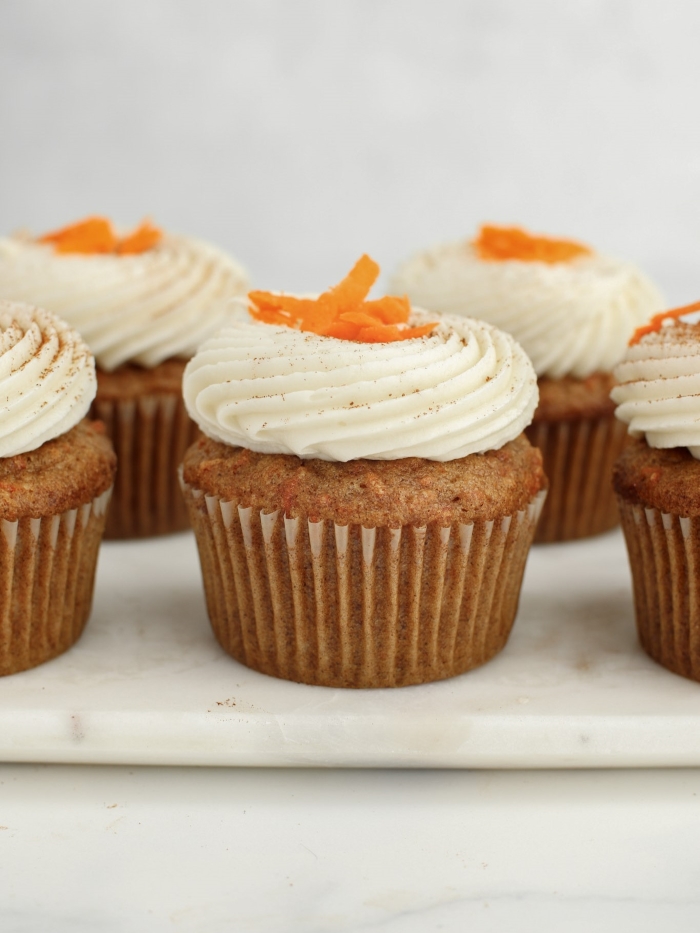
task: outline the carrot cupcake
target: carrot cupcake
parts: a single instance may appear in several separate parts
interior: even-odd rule
[[[59,314],[82,334],[96,357],[98,389],[91,413],[103,421],[118,455],[118,474],[106,532],[108,538],[142,537],[182,530],[189,525],[177,484],[176,470],[188,445],[196,436],[196,428],[188,418],[181,399],[181,381],[185,363],[199,345],[227,320],[232,299],[247,292],[246,274],[230,257],[211,245],[191,238],[164,233],[147,222],[132,232],[121,236],[105,218],[92,218],[39,238],[15,237],[0,239],[0,297],[31,302]]]
[[[537,404],[536,376],[528,359],[512,338],[487,324],[466,318],[432,319],[401,298],[365,299],[380,270],[364,255],[345,280],[316,299],[251,291],[250,312],[203,344],[186,369],[183,388],[188,411],[205,435],[186,452],[182,482],[199,548],[209,613],[218,642],[238,660],[263,673],[306,683],[347,687],[401,686],[451,677],[485,662],[504,646],[515,616],[523,572],[546,485],[539,454],[522,434]]]
[[[609,394],[614,382],[611,370],[624,354],[627,342],[636,328],[663,306],[662,298],[653,284],[633,266],[601,255],[576,242],[532,235],[518,228],[483,226],[474,240],[441,246],[416,256],[399,268],[391,287],[431,311],[469,315],[486,320],[512,334],[530,356],[538,376],[540,402],[526,436],[542,451],[550,488],[535,541],[561,541],[589,536],[608,530],[619,522],[610,482],[611,469],[626,440],[623,427],[615,420]]]
[[[635,438],[615,464],[614,480],[632,572],[636,617],[641,645],[654,660],[678,674],[700,681],[700,323],[689,323],[680,319],[700,309],[700,303],[660,314],[634,335],[624,360],[614,369],[618,384],[611,395],[618,404],[616,414]]]
[[[89,616],[98,549],[104,528],[106,508],[115,472],[115,455],[101,425],[84,420],[96,392],[94,358],[79,335],[51,313],[24,304],[0,301],[0,564],[0,676],[34,667],[65,651],[78,639]]]

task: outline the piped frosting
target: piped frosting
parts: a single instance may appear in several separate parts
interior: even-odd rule
[[[463,317],[444,317],[427,335],[393,342],[366,343],[320,335],[290,327],[254,322],[243,312],[235,322],[204,343],[186,368],[182,390],[189,413],[206,435],[225,443],[261,452],[345,462],[359,457],[384,461],[414,456],[443,462],[500,447],[517,437],[530,422],[539,398],[534,370],[523,350],[510,336],[483,322]],[[435,319],[414,308],[409,325],[423,327]]]
[[[148,246],[149,230],[142,226],[130,236],[122,237],[111,251],[86,253],[56,251],[54,244],[20,237],[0,238],[0,297],[32,303],[58,314],[83,335],[102,369],[110,371],[127,362],[151,368],[170,357],[191,358],[199,344],[212,335],[230,318],[234,300],[244,295],[249,285],[245,271],[223,251],[203,241],[165,233]]]
[[[673,317],[671,312],[665,324],[644,333],[629,346],[625,358],[613,371],[619,384],[611,392],[612,399],[617,403],[616,416],[629,425],[629,434],[639,437],[644,436],[648,445],[655,448],[687,447],[694,458],[700,459],[700,323],[688,323]]]
[[[664,305],[662,297],[651,281],[632,265],[596,253],[579,243],[532,236],[511,228],[483,228],[476,241],[447,244],[419,254],[402,265],[391,282],[391,291],[407,294],[414,303],[432,311],[481,318],[512,334],[532,359],[538,376],[586,378],[596,372],[610,372],[624,355],[627,342],[634,331]],[[484,238],[484,230],[501,230],[501,240],[494,233]]]
[[[89,349],[78,333],[54,315],[42,309],[19,303],[0,300],[0,457],[11,457],[34,450],[47,441],[66,433],[86,415],[96,392],[95,364]]]

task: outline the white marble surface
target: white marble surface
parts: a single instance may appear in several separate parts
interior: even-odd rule
[[[517,772],[335,771],[267,769],[186,769],[0,765],[0,929],[5,933],[380,933],[548,933],[695,932],[700,926],[697,868],[700,858],[700,775],[699,771]]]
[[[528,562],[519,615],[505,652],[484,667],[446,682],[394,690],[355,691],[305,686],[260,675],[231,660],[216,644],[207,621],[194,541],[190,533],[157,541],[104,544],[99,566],[93,616],[81,641],[63,656],[39,668],[0,680],[0,760],[126,764],[421,767],[563,767],[700,765],[700,686],[663,670],[644,655],[636,642],[626,553],[619,531],[586,542],[534,548]]]

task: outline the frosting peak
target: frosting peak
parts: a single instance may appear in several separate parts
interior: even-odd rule
[[[49,312],[23,304],[0,300],[0,457],[11,457],[34,450],[47,441],[67,432],[86,415],[96,392],[96,381],[94,361],[88,347],[77,333]]]
[[[186,368],[183,385],[186,408],[205,434],[225,443],[261,452],[345,462],[352,459],[392,460],[414,456],[442,462],[497,448],[518,436],[532,419],[538,396],[535,373],[526,355],[510,336],[485,323],[467,318],[445,317],[425,336],[393,342],[362,343],[300,331],[289,327],[255,323],[244,316],[202,345]],[[430,321],[427,314],[415,310],[410,323],[420,327]]]

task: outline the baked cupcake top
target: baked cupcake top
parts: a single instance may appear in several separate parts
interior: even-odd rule
[[[392,460],[410,457],[447,461],[498,448],[517,437],[531,421],[538,397],[535,373],[525,353],[510,336],[485,323],[464,317],[442,317],[437,323],[421,310],[411,310],[407,300],[389,297],[376,302],[364,300],[380,270],[369,257],[362,257],[344,282],[315,299],[250,292],[251,316],[244,313],[203,345],[186,367],[182,391],[189,414],[210,438],[258,452],[344,462],[355,459]]]
[[[692,323],[700,311],[699,303],[657,314],[649,324],[639,328],[631,340],[625,358],[613,371],[619,385],[612,389],[611,397],[617,403],[616,416],[629,425],[629,433],[636,437],[644,436],[648,445],[654,448],[686,447],[695,459],[700,459],[700,323]]]
[[[661,296],[650,280],[632,265],[604,256],[574,241],[534,236],[521,229],[483,225],[476,239],[442,245],[414,256],[399,268],[391,284],[393,292],[407,293],[411,301],[432,311],[470,315],[487,321],[512,334],[530,356],[538,376],[560,378],[567,375],[583,379],[596,372],[610,372],[623,355],[632,332],[664,304]]]
[[[244,270],[221,250],[200,240],[162,232],[147,221],[131,233],[120,236],[105,218],[91,218],[37,239],[19,236],[0,239],[0,297],[31,302],[56,313],[81,332],[103,370],[110,371],[127,362],[150,368],[171,357],[191,358],[199,344],[222,326],[231,312],[231,300],[246,293],[249,284]]]
[[[0,300],[0,457],[7,458],[35,450],[47,441],[64,434],[80,422],[87,413],[96,392],[95,364],[89,349],[78,333],[50,312],[24,304]]]

